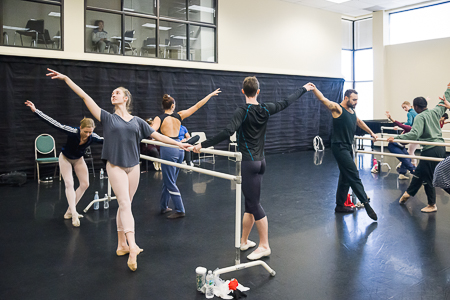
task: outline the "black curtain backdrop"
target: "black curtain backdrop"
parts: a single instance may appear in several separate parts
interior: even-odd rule
[[[101,108],[113,112],[110,97],[112,91],[120,85],[129,89],[133,97],[133,114],[145,119],[162,113],[161,101],[163,94],[167,93],[176,99],[177,110],[187,109],[215,89],[221,88],[222,92],[219,96],[213,98],[195,114],[183,121],[189,132],[204,131],[208,137],[213,135],[226,126],[237,106],[244,103],[245,99],[241,92],[242,82],[246,76],[256,76],[260,83],[261,92],[258,98],[259,102],[271,102],[281,100],[308,82],[313,82],[330,101],[341,102],[344,79],[208,70],[79,61],[9,56],[0,55],[0,92],[3,98],[0,113],[0,146],[2,150],[0,157],[0,173],[15,171],[25,171],[32,175],[34,166],[34,141],[39,134],[46,133],[51,134],[56,141],[58,155],[66,140],[66,136],[37,118],[23,102],[30,100],[42,111],[62,124],[77,127],[82,117],[92,117],[82,100],[62,81],[51,79],[45,76],[47,68],[54,69],[68,76],[96,101]],[[298,101],[285,110],[271,117],[267,131],[265,154],[291,152],[312,149],[313,138],[318,135],[329,145],[332,119],[330,112],[309,92],[301,97]],[[100,159],[102,145],[92,145],[96,169],[103,165]],[[96,121],[95,133],[102,135],[102,124]],[[228,143],[224,142],[216,146],[217,149],[226,149]]]

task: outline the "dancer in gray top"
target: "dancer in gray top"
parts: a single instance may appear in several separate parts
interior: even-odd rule
[[[137,256],[142,250],[137,245],[135,241],[134,220],[132,213],[131,206],[132,200],[138,186],[140,173],[139,168],[139,143],[144,138],[150,137],[168,144],[176,145],[183,149],[187,149],[191,145],[178,142],[156,132],[143,120],[130,114],[130,109],[132,98],[131,93],[126,89],[122,87],[117,88],[112,92],[111,101],[115,108],[114,114],[109,113],[99,107],[89,95],[88,95],[67,76],[50,69],[47,69],[51,72],[46,75],[54,79],[64,80],[69,87],[82,99],[92,114],[97,120],[101,121],[104,127],[104,145],[102,154],[102,158],[108,160],[106,167],[111,185],[117,198],[119,205],[116,219],[118,234],[118,244],[116,252],[118,256],[129,254],[128,267],[134,272],[137,268]]]

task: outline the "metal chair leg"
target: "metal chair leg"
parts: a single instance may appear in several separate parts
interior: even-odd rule
[[[40,184],[40,175],[39,164],[37,161],[36,165],[37,163],[37,172],[38,180],[38,184]]]

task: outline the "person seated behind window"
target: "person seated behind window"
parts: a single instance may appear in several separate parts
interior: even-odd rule
[[[94,25],[98,27],[94,29],[92,35],[92,42],[94,46],[96,46],[99,51],[99,52],[103,53],[107,45],[108,46],[112,48],[114,53],[117,54],[118,52],[118,45],[108,40],[108,34],[104,29],[104,21],[102,20],[96,20],[94,24]]]

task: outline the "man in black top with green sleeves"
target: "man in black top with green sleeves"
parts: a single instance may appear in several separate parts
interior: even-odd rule
[[[447,104],[450,99],[450,84],[449,84],[444,96],[435,108],[427,109],[427,100],[423,97],[418,97],[414,99],[413,104],[415,110],[418,114],[415,118],[411,131],[405,134],[388,138],[389,143],[394,140],[415,140],[428,142],[443,143],[442,133],[439,122],[447,108]],[[424,160],[420,160],[409,186],[400,199],[399,203],[404,204],[410,197],[415,196],[423,184],[429,205],[420,210],[425,213],[437,212],[435,187],[433,185],[433,176],[435,169],[439,162]],[[423,145],[421,156],[440,158],[445,158],[446,154],[445,146]]]
[[[344,95],[344,100],[339,104],[329,100],[315,87],[313,91],[317,98],[331,111],[333,118],[333,131],[331,143],[331,149],[336,160],[340,171],[339,180],[336,195],[336,205],[335,212],[340,213],[354,213],[354,208],[344,206],[350,186],[358,199],[363,203],[367,213],[370,218],[377,221],[377,216],[368,202],[368,198],[366,194],[360,178],[359,173],[353,160],[353,152],[352,147],[355,131],[357,126],[366,131],[376,140],[377,136],[373,133],[367,125],[356,116],[355,109],[358,99],[358,95],[356,91],[352,89],[347,90]]]

